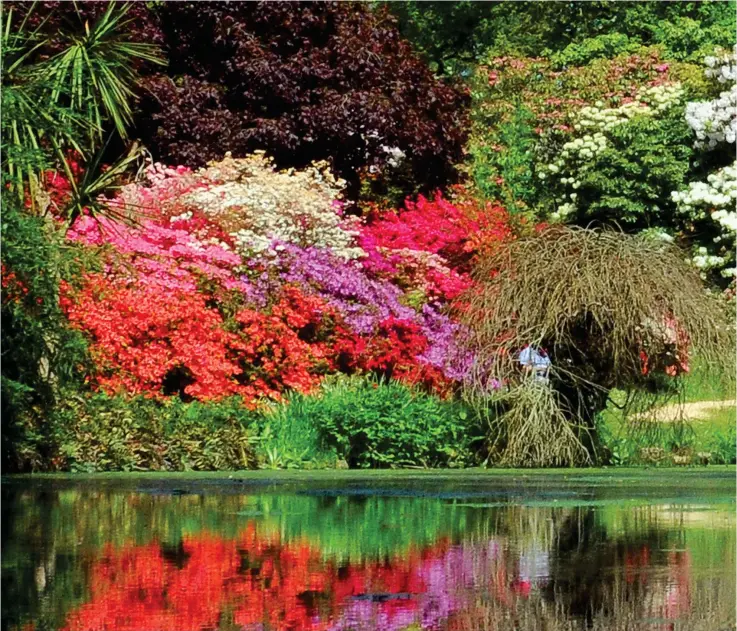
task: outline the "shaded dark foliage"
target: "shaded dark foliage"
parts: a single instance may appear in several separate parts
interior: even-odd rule
[[[400,37],[393,20],[384,12],[373,13],[365,5],[352,3],[242,2],[169,2],[158,7],[169,61],[168,74],[149,77],[138,120],[138,132],[160,161],[198,166],[231,150],[236,157],[261,148],[275,157],[279,166],[302,166],[319,159],[330,159],[336,172],[358,191],[359,177],[373,167],[375,172],[388,171],[386,148],[399,147],[406,155],[419,189],[441,185],[452,176],[452,164],[462,157],[466,97],[461,92],[438,81]]]

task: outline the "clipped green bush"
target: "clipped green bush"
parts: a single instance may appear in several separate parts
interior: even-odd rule
[[[396,382],[374,381],[355,377],[326,382],[318,396],[295,396],[283,410],[285,423],[304,423],[319,430],[323,448],[334,449],[338,456],[351,468],[365,468],[466,466],[474,463],[473,439],[475,432],[473,417],[460,403],[443,401],[433,396]]]
[[[50,422],[55,454],[49,461],[53,469],[81,472],[153,470],[157,471],[210,470],[226,470],[256,468],[256,458],[249,429],[255,414],[244,407],[238,398],[215,403],[185,403],[178,400],[168,400],[164,403],[142,397],[126,398],[96,394],[88,396],[69,395],[51,414]]]

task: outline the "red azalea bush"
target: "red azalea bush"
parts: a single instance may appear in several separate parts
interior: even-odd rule
[[[183,289],[162,291],[160,286],[139,283],[117,286],[103,275],[88,275],[80,291],[64,285],[63,306],[72,324],[90,337],[90,354],[98,370],[91,380],[108,393],[179,395],[186,399],[206,400],[239,395],[252,404],[260,397],[279,398],[286,388],[308,393],[316,387],[322,375],[335,370],[336,348],[342,348],[341,339],[349,333],[341,328],[337,316],[317,298],[303,295],[297,288],[289,288],[267,313],[244,308],[227,321],[216,307],[210,306],[212,296]]]
[[[183,290],[163,292],[159,286],[136,283],[132,286],[117,286],[103,275],[91,275],[85,279],[84,288],[76,292],[64,285],[63,306],[71,323],[89,336],[91,356],[97,368],[97,374],[92,377],[98,386],[111,393],[122,392],[133,394],[161,392],[169,378],[179,371],[189,384],[182,388],[184,394],[202,399],[236,394],[237,386],[233,378],[238,367],[227,358],[227,345],[234,337],[222,328],[222,319],[218,312],[207,307],[205,296]]]
[[[428,347],[428,340],[414,323],[390,318],[381,323],[380,333],[368,341],[365,364],[366,369],[378,372],[388,378],[393,378],[408,383],[424,386],[440,394],[447,393],[451,387],[451,382],[436,368],[418,363],[415,358],[426,351]]]
[[[237,338],[230,350],[240,369],[240,374],[235,379],[254,396],[268,396],[278,399],[283,391],[288,388],[301,392],[311,392],[318,384],[323,375],[337,371],[346,340],[353,336],[343,325],[338,314],[317,297],[303,294],[297,287],[287,287],[278,302],[272,306],[269,313],[248,309],[241,310],[234,318],[238,325]]]
[[[407,199],[404,209],[382,213],[375,211],[367,217],[368,223],[359,237],[359,242],[369,255],[369,264],[373,263],[375,251],[407,250],[421,251],[441,256],[449,265],[462,271],[467,271],[469,263],[477,251],[484,248],[484,243],[497,243],[513,236],[508,214],[500,205],[489,202],[483,203],[471,198],[466,190],[456,186],[454,199],[446,199],[439,190],[432,199],[419,194],[415,203]]]

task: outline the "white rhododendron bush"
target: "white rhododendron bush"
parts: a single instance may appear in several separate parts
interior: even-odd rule
[[[673,192],[672,199],[676,202],[679,212],[692,222],[701,222],[711,226],[716,233],[710,244],[696,246],[693,259],[694,264],[702,270],[718,269],[722,276],[733,279],[729,291],[733,294],[735,273],[735,238],[737,234],[737,161],[708,174],[705,181],[690,182],[687,189]],[[711,152],[727,149],[733,156],[737,132],[737,65],[735,59],[736,50],[705,58],[706,76],[729,88],[710,101],[688,103],[686,107],[686,120],[695,133],[696,139],[694,145],[703,151],[703,158],[708,159]]]

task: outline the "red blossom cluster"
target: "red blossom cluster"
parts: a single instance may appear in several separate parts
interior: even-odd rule
[[[369,341],[365,355],[366,359],[364,365],[366,369],[376,371],[393,378],[412,384],[422,385],[441,394],[450,390],[451,384],[437,368],[419,363],[415,360],[416,356],[425,352],[428,346],[428,341],[416,324],[389,317],[381,323],[379,334]]]
[[[22,302],[29,293],[28,287],[20,280],[14,272],[7,270],[3,263],[1,272],[2,294],[2,303],[13,303],[17,304]]]
[[[362,231],[358,242],[368,255],[364,262],[366,267],[405,288],[420,291],[431,300],[445,302],[456,298],[470,286],[469,269],[475,256],[512,237],[513,233],[507,211],[497,204],[488,203],[484,204],[470,198],[461,187],[456,187],[456,198],[450,201],[437,191],[433,199],[420,195],[415,203],[407,199],[404,209],[381,213],[375,212],[368,216],[368,223]]]
[[[307,393],[316,387],[322,375],[336,370],[336,361],[349,333],[342,327],[336,314],[316,297],[303,294],[298,288],[286,288],[282,297],[267,312],[243,308],[227,323],[209,294],[189,291],[185,288],[164,291],[157,285],[137,282],[132,284],[111,284],[110,279],[100,274],[89,274],[81,291],[64,284],[62,305],[74,326],[84,331],[90,337],[90,352],[97,367],[94,382],[108,392],[155,395],[179,393],[185,397],[205,400],[238,394],[253,405],[262,396],[278,399],[287,387]]]

